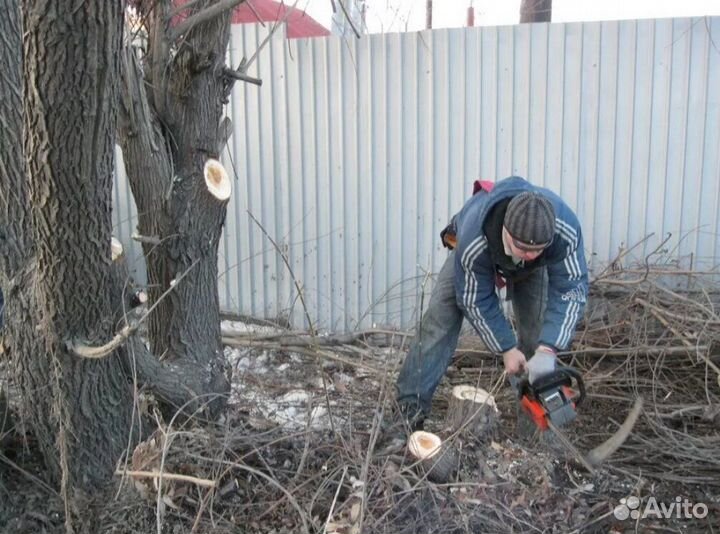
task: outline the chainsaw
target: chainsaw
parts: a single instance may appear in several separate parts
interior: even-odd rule
[[[548,430],[550,426],[563,427],[575,420],[577,416],[577,408],[585,398],[585,386],[581,375],[576,369],[569,367],[558,367],[555,371],[541,377],[531,385],[527,377],[521,378],[511,377],[511,382],[520,401],[521,406],[536,426],[542,431]]]
[[[510,383],[518,398],[522,409],[541,432],[551,430],[568,451],[572,453],[590,473],[620,447],[630,433],[642,410],[642,398],[638,398],[623,424],[611,437],[585,455],[580,452],[561,430],[577,418],[577,408],[586,397],[585,385],[581,375],[575,368],[560,366],[554,371],[537,379],[531,385],[527,377],[509,376]]]

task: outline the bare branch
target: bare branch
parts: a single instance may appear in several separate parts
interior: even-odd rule
[[[110,354],[120,347],[137,329],[139,325],[132,326],[125,326],[119,333],[114,336],[112,340],[104,345],[97,347],[89,346],[82,344],[73,342],[69,343],[69,350],[73,352],[77,355],[89,359],[100,359]]]
[[[263,85],[262,84],[262,79],[252,77],[246,74],[243,69],[233,70],[234,69],[225,68],[223,72],[229,77],[259,86]]]
[[[261,50],[265,47],[279,27],[286,23],[290,15],[295,9],[299,0],[295,0],[292,6],[288,9],[286,11],[282,19],[274,23],[270,31],[247,62],[244,57],[238,69],[240,72],[246,72],[248,67],[253,63],[258,56]]]
[[[168,21],[185,11],[194,7],[203,0],[190,0],[188,2],[178,6],[168,13],[167,17]]]
[[[157,471],[140,471],[116,470],[115,475],[126,476],[134,478],[153,478],[169,480],[174,480],[193,483],[198,486],[210,488],[214,488],[218,485],[214,480],[203,479],[187,475],[168,473]]]
[[[350,26],[353,32],[358,39],[361,37],[359,32],[355,26],[352,20],[352,19],[348,13],[346,8],[342,0],[338,0],[338,2],[344,15]]]
[[[89,346],[76,341],[69,341],[67,344],[68,350],[83,358],[94,359],[99,359],[111,354],[123,344],[139,327],[150,315],[159,304],[197,264],[199,260],[195,260],[187,270],[181,274],[150,308],[146,312],[135,325],[131,326],[127,325],[117,334],[113,338],[110,342],[98,347]]]
[[[642,411],[643,405],[643,397],[638,397],[635,401],[633,406],[622,425],[618,429],[615,433],[610,436],[607,440],[590,451],[587,455],[585,459],[591,466],[598,466],[610,457],[625,441],[633,429]]]
[[[143,236],[136,232],[131,235],[131,239],[140,243],[151,244],[149,245],[157,246],[161,244],[162,240],[157,236]]]
[[[251,218],[258,226],[266,237],[268,238],[280,255],[290,274],[299,296],[310,331],[310,335],[314,338],[316,337],[316,330],[311,318],[305,301],[303,288],[295,276],[286,253],[284,253],[277,243],[267,232],[260,222],[256,219],[252,213],[248,209],[248,213]]]
[[[265,27],[265,23],[264,22],[250,0],[246,0],[246,3],[248,7],[256,17],[258,23],[263,27]]]
[[[232,9],[245,0],[222,0],[217,3],[212,5],[205,9],[187,18],[171,29],[168,33],[168,37],[170,41],[174,41],[179,37],[189,32],[195,26],[213,19]]]

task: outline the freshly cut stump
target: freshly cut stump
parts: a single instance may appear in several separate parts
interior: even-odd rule
[[[453,431],[459,431],[465,435],[479,439],[487,437],[492,431],[497,423],[499,412],[494,398],[487,390],[468,385],[458,385],[453,388],[449,401],[447,414],[448,422]]]
[[[208,159],[204,166],[204,177],[208,191],[217,199],[221,201],[229,200],[231,194],[231,182],[227,172],[221,163],[215,159]]]
[[[425,431],[417,431],[410,435],[408,442],[408,448],[411,456],[417,460],[419,468],[424,475],[430,480],[437,483],[443,483],[449,481],[457,466],[458,459],[456,451],[448,444],[443,442],[439,436]]]

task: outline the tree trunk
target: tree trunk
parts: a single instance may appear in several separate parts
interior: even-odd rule
[[[24,165],[22,145],[22,43],[20,16],[20,7],[17,0],[0,0],[0,73],[0,123],[2,127],[0,138],[0,202],[0,287],[7,305],[12,298],[16,286],[12,281],[31,253],[30,216],[28,209],[28,182],[24,173]]]
[[[229,179],[214,166],[206,173],[207,162],[218,156],[222,140],[218,128],[232,79],[223,66],[229,35],[229,10],[242,0],[193,2],[183,22],[168,25],[171,2],[150,0],[137,6],[151,23],[150,47],[143,73],[131,53],[121,50],[123,16],[122,1],[82,2],[70,8],[58,0],[29,0],[22,3],[23,29],[17,0],[0,0],[0,125],[0,287],[5,297],[5,343],[21,396],[21,414],[43,453],[50,477],[59,483],[66,502],[73,500],[72,490],[91,489],[109,477],[123,449],[137,438],[132,428],[132,393],[126,371],[132,370],[165,401],[194,410],[209,401],[217,402],[229,389],[220,338],[217,286],[217,251],[229,193]],[[126,272],[123,261],[111,261],[111,202],[114,138],[119,131],[140,216],[139,229],[160,244],[145,246],[154,310],[149,317],[152,354],[137,337],[120,336],[121,343],[107,343],[126,327],[124,295]],[[115,348],[92,360],[80,357],[103,345]],[[120,123],[117,119],[121,63],[124,72]]]
[[[520,23],[539,22],[551,22],[552,6],[552,0],[522,0],[520,11]]]
[[[15,1],[3,0],[0,22],[3,39],[0,60],[3,69],[0,120],[3,126],[0,178],[1,203],[0,239],[4,239],[0,263],[2,288],[5,298],[5,341],[16,374],[15,379],[21,395],[21,414],[43,453],[50,476],[59,484],[67,501],[70,488],[90,489],[108,478],[129,438],[132,394],[116,354],[99,361],[86,361],[68,351],[70,342],[104,342],[113,334],[112,307],[109,291],[113,146],[122,21],[121,1],[80,3],[72,9],[59,0],[23,1],[23,43],[20,39],[19,9]]]
[[[485,390],[468,385],[459,385],[454,387],[448,402],[447,418],[451,428],[455,431],[478,440],[483,440],[491,434],[497,422],[498,412],[494,397]]]
[[[221,343],[219,305],[217,289],[217,253],[228,200],[216,198],[208,190],[202,170],[210,158],[218,159],[223,140],[219,127],[232,82],[225,69],[225,53],[229,40],[231,2],[226,2],[226,12],[193,25],[188,23],[218,4],[207,0],[193,5],[183,13],[184,19],[168,26],[170,7],[168,2],[140,4],[148,39],[142,67],[136,49],[125,49],[123,68],[123,105],[120,112],[119,137],[128,176],[139,213],[138,232],[151,239],[143,244],[147,266],[150,304],[161,302],[150,318],[149,333],[151,352],[163,356],[162,363],[142,360],[142,379],[153,384],[159,397],[174,404],[189,402],[199,394],[205,401],[213,401],[211,412],[219,408],[229,388],[229,378]],[[178,380],[186,386],[179,391],[174,385]],[[177,30],[180,23],[186,23],[189,29]],[[157,375],[171,373],[176,377]]]

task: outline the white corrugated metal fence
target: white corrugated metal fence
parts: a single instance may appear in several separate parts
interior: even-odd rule
[[[308,314],[317,326],[331,330],[349,330],[372,324],[411,325],[430,286],[427,275],[438,270],[446,254],[437,239],[441,229],[469,195],[474,178],[494,179],[516,174],[556,190],[576,210],[583,225],[587,257],[597,266],[613,258],[621,245],[634,244],[653,231],[655,235],[635,256],[653,249],[667,231],[682,237],[668,242],[675,254],[703,269],[713,268],[719,251],[720,137],[720,18],[700,18],[591,23],[535,24],[365,36],[359,41],[336,37],[286,41],[279,31],[261,52],[249,73],[263,79],[263,87],[237,83],[227,112],[235,126],[225,160],[236,178],[220,254],[220,296],[223,307],[258,317],[290,316],[296,326],[303,327],[304,315],[292,278],[303,287]],[[269,29],[247,25],[234,27],[229,57],[233,65],[253,54]],[[281,254],[287,256],[292,272],[285,266]],[[264,232],[279,244],[276,250]],[[252,222],[249,211],[263,227]]]

